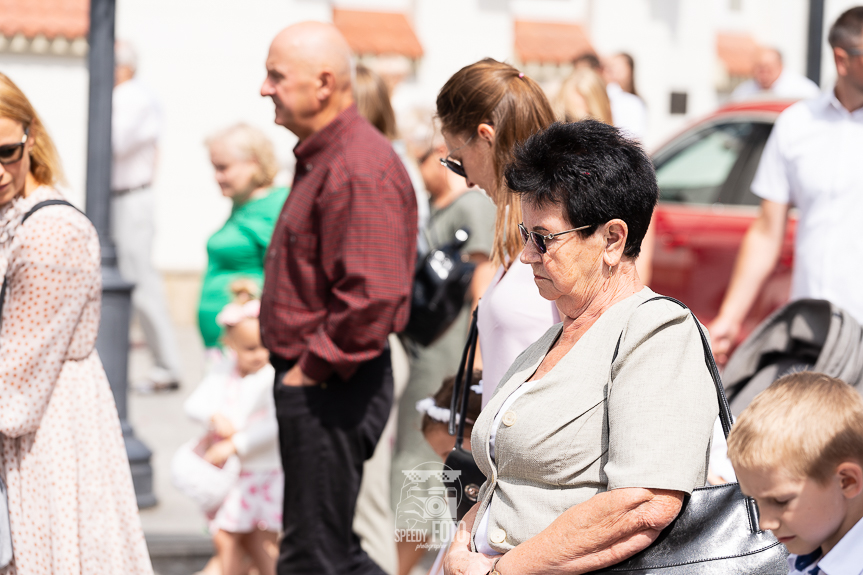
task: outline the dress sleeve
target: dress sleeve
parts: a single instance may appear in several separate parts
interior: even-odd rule
[[[253,412],[249,414],[246,424],[231,437],[239,455],[245,456],[266,446],[277,444],[278,440],[278,425],[274,398],[272,390],[273,370],[268,369],[246,378],[252,381],[243,381],[247,393],[256,392],[256,396],[253,404]]]
[[[19,227],[12,248],[7,272],[8,288],[0,330],[0,433],[8,437],[16,437],[35,432],[38,428],[68,354],[71,342],[86,307],[99,301],[101,288],[99,246],[95,231],[85,217],[67,207],[58,206],[44,209]]]
[[[714,422],[718,413],[718,401],[714,385],[705,363],[702,343],[692,316],[688,311],[670,302],[658,301],[644,304],[633,313],[621,340],[619,356],[612,366],[612,382],[608,394],[608,428],[609,442],[608,461],[605,467],[609,489],[632,487],[663,489],[687,492],[704,485],[709,445]]]

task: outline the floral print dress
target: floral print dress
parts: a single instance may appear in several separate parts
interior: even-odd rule
[[[36,575],[61,574],[153,574],[138,513],[115,403],[95,346],[99,323],[101,294],[100,249],[97,234],[88,219],[70,206],[49,206],[38,211],[21,226],[22,216],[40,201],[63,198],[60,193],[50,187],[40,187],[27,198],[19,197],[0,208],[0,275],[6,276],[8,284],[0,329],[0,472],[7,484],[14,559],[0,574]]]

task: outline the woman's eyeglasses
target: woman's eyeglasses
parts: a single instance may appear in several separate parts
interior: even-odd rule
[[[461,162],[449,158],[452,154],[465,147],[469,144],[476,134],[475,132],[464,144],[449,153],[446,158],[440,158],[440,163],[456,174],[462,177],[467,178],[466,172]]]
[[[25,131],[21,142],[19,143],[0,146],[0,164],[7,165],[15,163],[21,160],[23,156],[23,152],[25,144],[28,138],[29,130],[29,126]]]
[[[529,231],[524,227],[523,222],[517,225],[524,243],[525,245],[530,238],[540,254],[546,254],[548,249],[546,242],[558,236],[586,229],[592,227],[592,225],[588,225],[560,232],[544,235],[534,232]]]

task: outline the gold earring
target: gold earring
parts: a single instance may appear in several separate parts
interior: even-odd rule
[[[609,267],[609,278],[613,277],[614,273],[614,270],[612,266],[610,264]]]

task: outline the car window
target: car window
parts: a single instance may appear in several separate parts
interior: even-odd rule
[[[754,123],[754,129],[750,141],[749,148],[746,153],[747,157],[746,162],[741,171],[738,180],[735,185],[738,189],[734,203],[742,205],[759,205],[762,199],[751,192],[751,185],[758,167],[763,150],[773,126],[773,123],[760,122]]]
[[[661,153],[657,162],[656,171],[661,201],[706,204],[717,202],[725,183],[745,148],[753,126],[751,122],[735,122],[709,126],[684,138],[684,140],[673,146],[671,153],[663,158]]]

